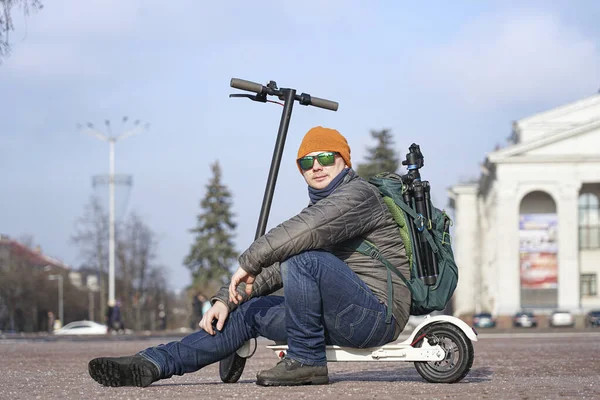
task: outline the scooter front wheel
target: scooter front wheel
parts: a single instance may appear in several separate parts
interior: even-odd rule
[[[240,378],[243,372],[246,362],[246,358],[240,357],[237,353],[233,353],[232,355],[220,361],[219,367],[219,371],[221,380],[225,383],[236,383]]]
[[[445,354],[444,359],[440,361],[424,362],[413,362],[418,373],[426,380],[433,383],[454,383],[463,379],[468,373],[472,366],[474,358],[474,350],[470,340],[461,329],[454,325],[449,323],[437,323],[423,328],[416,337],[419,337],[424,334],[423,339],[414,346],[421,347],[425,341],[428,341],[429,345],[433,346],[437,344],[444,350]]]

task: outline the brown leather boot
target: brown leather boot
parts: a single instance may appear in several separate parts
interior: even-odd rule
[[[317,366],[305,365],[295,360],[286,357],[279,362],[276,366],[268,370],[260,371],[257,375],[257,384],[263,386],[284,386],[307,385],[315,385],[328,384],[328,371],[327,366]]]

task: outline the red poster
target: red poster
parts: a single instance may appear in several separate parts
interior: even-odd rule
[[[557,231],[557,214],[528,214],[520,216],[520,267],[521,287],[529,289],[546,289],[558,287],[558,261],[557,252],[558,248]]]
[[[535,289],[556,288],[558,284],[557,273],[557,253],[547,253],[539,252],[537,253],[521,253],[520,261],[521,267],[521,288]]]

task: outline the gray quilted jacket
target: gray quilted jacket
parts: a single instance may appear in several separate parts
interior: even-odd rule
[[[258,239],[239,257],[239,263],[241,268],[256,277],[251,296],[245,294],[245,284],[239,285],[238,290],[246,302],[249,298],[271,294],[283,287],[279,263],[303,251],[318,249],[329,251],[345,262],[365,283],[383,303],[387,305],[387,269],[381,262],[345,247],[344,241],[360,236],[375,244],[385,258],[397,268],[405,276],[409,277],[409,267],[404,246],[395,222],[377,189],[350,170],[342,182],[329,196],[302,210],[299,214],[280,224]],[[392,273],[394,299],[392,312],[397,324],[394,339],[398,337],[408,320],[410,307],[410,292],[400,278]],[[218,300],[226,303],[231,312],[237,305],[228,301],[228,286],[224,286],[211,300]]]

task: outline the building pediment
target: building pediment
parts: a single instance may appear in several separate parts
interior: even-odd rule
[[[557,107],[519,120],[513,123],[513,129],[514,137],[516,143],[525,143],[530,142],[545,136],[579,127],[579,126],[586,125],[600,118],[600,93],[578,101]]]
[[[586,122],[572,123],[561,128],[548,129],[546,133],[533,137],[530,141],[521,142],[488,154],[488,160],[493,163],[512,162],[527,162],[566,161],[572,162],[579,161],[600,161],[600,102],[598,111],[595,117]]]

